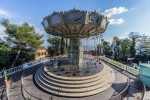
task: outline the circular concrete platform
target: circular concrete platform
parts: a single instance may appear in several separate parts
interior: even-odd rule
[[[93,73],[90,76],[89,74],[84,76],[77,76],[67,77],[60,74],[56,74],[50,71],[49,70],[46,66],[44,66],[38,69],[35,74],[35,81],[37,84],[39,86],[44,90],[51,93],[59,96],[70,97],[81,97],[93,95],[104,91],[110,87],[115,80],[115,74],[114,72],[109,66],[102,62],[101,63],[97,62],[95,63],[100,66],[102,65],[103,67],[99,72]]]

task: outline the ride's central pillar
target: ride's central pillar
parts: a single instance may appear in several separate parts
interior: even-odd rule
[[[81,43],[80,39],[70,39],[70,42],[68,48],[68,52],[67,50],[68,54],[67,52],[68,56],[68,60],[71,65],[77,65],[78,67],[78,68],[82,66],[83,56],[83,47]]]

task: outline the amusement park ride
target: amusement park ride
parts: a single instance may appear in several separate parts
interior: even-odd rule
[[[69,39],[69,45],[67,51],[67,57],[59,57],[61,56],[56,57],[52,60],[50,61],[52,62],[49,67],[45,66],[37,70],[35,80],[36,82],[40,87],[48,92],[58,94],[56,95],[71,97],[82,97],[91,95],[99,93],[109,88],[115,80],[115,74],[111,68],[104,63],[102,62],[98,59],[93,58],[93,56],[84,55],[83,52],[84,52],[83,47],[81,41],[81,39],[86,38],[88,38],[92,36],[96,36],[102,33],[106,30],[108,23],[107,17],[104,16],[100,14],[95,11],[94,12],[88,11],[81,11],[74,8],[73,10],[67,11],[58,12],[54,12],[50,15],[46,16],[43,20],[42,25],[43,25],[46,32],[52,35],[57,36],[58,36]],[[106,73],[108,77],[104,77]]]
[[[103,55],[103,44],[105,41],[101,39],[102,33],[104,33],[106,29],[109,22],[108,21],[107,17],[100,14],[95,11],[84,11],[78,10],[74,8],[74,9],[67,11],[58,12],[54,12],[43,19],[42,24],[44,27],[45,31],[49,34],[69,39],[69,45],[67,49],[67,55],[63,55],[51,57],[46,58],[45,61],[41,59],[37,62],[30,64],[25,64],[14,69],[7,70],[7,72],[13,72],[9,74],[11,74],[23,70],[23,73],[21,77],[21,89],[20,88],[17,90],[21,90],[23,96],[27,99],[27,98],[31,100],[31,96],[36,99],[43,100],[53,100],[53,95],[56,100],[76,100],[77,97],[80,100],[100,100],[98,99],[107,100],[123,100],[123,98],[128,97],[132,91],[130,100],[134,98],[132,94],[139,96],[137,92],[142,91],[139,95],[143,98],[144,93],[142,93],[145,88],[145,85],[150,88],[150,64],[140,63],[140,67],[136,69],[118,62],[114,60],[108,58],[104,56],[94,56],[88,54],[87,47],[83,48],[83,38],[86,46],[92,43],[87,40],[91,37],[93,41],[92,45],[99,50],[101,55]],[[113,56],[120,54],[116,54],[118,48],[120,47],[116,43],[117,38],[115,38],[112,46]],[[136,86],[130,87],[131,84],[135,85],[136,80],[138,75],[138,81],[142,84],[138,87],[143,87],[139,91],[139,88],[135,89]],[[99,41],[101,45],[95,43]],[[31,67],[36,65],[38,67]],[[99,38],[102,40],[95,40],[98,39]],[[12,100],[17,100],[15,99],[9,99]],[[10,85],[7,87],[11,87]],[[94,46],[97,45],[97,47]]]
[[[95,11],[96,12],[83,11],[77,10],[74,8],[73,10],[62,12],[52,12],[54,13],[50,15],[46,17],[45,17],[42,23],[46,32],[50,34],[55,36],[59,36],[64,38],[68,38],[70,41],[68,48],[68,52],[67,54],[69,63],[75,65],[73,64],[78,64],[78,67],[82,67],[80,66],[83,60],[83,47],[81,44],[81,39],[84,38],[88,38],[91,36],[95,36],[104,32],[105,31],[108,24],[108,21],[106,16],[101,15]]]

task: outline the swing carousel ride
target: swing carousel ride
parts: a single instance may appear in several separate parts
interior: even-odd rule
[[[103,62],[99,60],[99,59],[89,55],[84,54],[84,50],[86,47],[83,49],[82,43],[83,43],[82,39],[87,40],[91,37],[94,36],[98,36],[105,32],[106,29],[108,24],[108,18],[100,14],[95,11],[94,12],[90,11],[81,11],[74,8],[74,9],[69,11],[55,12],[49,15],[44,18],[42,24],[44,27],[45,31],[49,34],[56,36],[58,36],[69,39],[69,45],[67,49],[67,57],[61,56],[54,57],[50,60],[49,65],[45,66],[42,67],[38,69],[35,75],[35,81],[40,88],[48,92],[59,96],[72,97],[81,97],[93,95],[104,91],[110,87],[115,80],[115,74],[111,68]],[[89,41],[85,41],[85,44],[88,45]]]

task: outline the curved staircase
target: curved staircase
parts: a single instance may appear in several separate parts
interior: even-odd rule
[[[56,75],[48,71],[46,67],[42,67],[38,69],[35,75],[35,80],[38,85],[44,90],[53,94],[61,96],[70,97],[81,97],[93,95],[101,92],[109,88],[115,80],[115,74],[111,68],[104,63],[102,61],[103,66],[104,66],[103,70],[96,74],[90,76],[80,77],[67,77]]]

